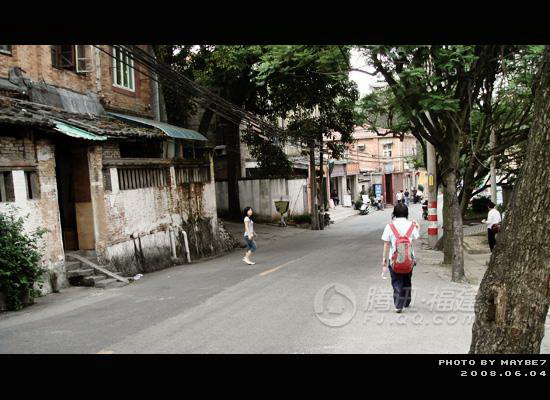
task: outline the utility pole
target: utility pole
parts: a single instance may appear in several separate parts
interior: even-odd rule
[[[497,202],[497,190],[496,167],[496,158],[494,153],[491,157],[490,168],[491,200],[495,205]],[[490,138],[490,145],[491,149],[495,149],[496,140],[495,135],[493,131],[491,131]]]
[[[435,248],[438,238],[437,215],[437,193],[436,170],[436,155],[435,148],[431,143],[427,142],[426,144],[427,156],[428,184],[428,243],[430,248]]]

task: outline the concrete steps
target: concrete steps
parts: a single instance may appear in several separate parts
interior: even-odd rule
[[[83,262],[71,257],[71,254],[75,254],[86,259],[99,266],[101,266],[98,262],[96,252],[88,250],[80,250],[72,252],[67,252],[65,264],[66,272],[69,283],[74,286],[92,286],[100,288],[119,287],[127,285],[129,282],[121,282],[100,272],[84,262]],[[117,271],[108,270],[120,276],[122,275]]]

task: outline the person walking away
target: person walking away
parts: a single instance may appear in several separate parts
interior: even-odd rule
[[[417,190],[415,187],[413,190],[412,188],[412,193],[413,203],[416,204],[418,199],[417,198]]]
[[[495,208],[495,204],[493,202],[489,202],[488,207],[489,210],[487,220],[482,220],[482,223],[485,223],[487,225],[488,237],[489,246],[491,251],[492,252],[496,243],[496,234],[500,231],[501,225],[502,220],[500,212]]]
[[[252,254],[256,251],[257,248],[255,240],[255,236],[253,225],[254,224],[252,219],[253,211],[252,207],[245,207],[244,212],[244,225],[245,227],[244,238],[247,245],[247,251],[244,256],[242,260],[246,263],[250,265],[256,264],[251,259]]]
[[[396,312],[401,313],[403,309],[409,307],[412,299],[412,274],[414,266],[416,265],[412,241],[419,239],[419,224],[414,220],[408,222],[408,207],[400,202],[394,208],[392,216],[393,220],[391,223],[387,224],[381,238],[384,243],[382,266],[382,274],[384,275],[388,269],[390,271],[394,302]]]
[[[408,208],[409,206],[409,196],[410,194],[407,188],[404,193],[404,198],[405,204]]]

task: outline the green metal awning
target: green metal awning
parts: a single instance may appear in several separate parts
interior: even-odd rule
[[[107,136],[100,136],[84,130],[80,128],[74,126],[57,120],[52,120],[56,125],[54,129],[67,135],[73,137],[90,140],[107,140]]]
[[[188,129],[153,120],[144,118],[126,115],[115,113],[108,112],[107,114],[123,120],[131,121],[139,123],[145,125],[154,127],[159,129],[166,133],[169,136],[174,138],[192,140],[203,141],[207,141],[207,138],[198,132]]]

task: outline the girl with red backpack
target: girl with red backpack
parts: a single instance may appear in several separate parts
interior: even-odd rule
[[[412,285],[411,281],[413,268],[415,264],[414,250],[411,242],[419,238],[419,224],[415,221],[408,221],[408,207],[402,203],[398,203],[395,207],[392,215],[393,221],[389,224],[387,224],[381,238],[384,242],[382,266],[383,275],[388,268],[390,272],[395,307],[395,311],[399,313],[410,305],[412,296]]]

